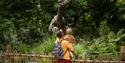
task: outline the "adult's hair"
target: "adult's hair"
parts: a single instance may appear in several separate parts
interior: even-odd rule
[[[57,31],[56,35],[59,39],[60,38],[63,36],[61,31]]]

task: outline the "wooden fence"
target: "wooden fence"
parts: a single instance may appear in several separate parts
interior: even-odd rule
[[[0,63],[54,63],[58,60],[56,59],[51,55],[47,55],[35,54],[26,54],[12,53],[1,53],[0,56]],[[84,60],[80,59],[76,59],[72,60],[72,63],[125,63],[125,62],[121,61],[120,62],[120,58],[118,58],[115,60],[113,60],[103,59],[103,57],[98,59],[95,59],[94,57],[90,60],[86,58]]]

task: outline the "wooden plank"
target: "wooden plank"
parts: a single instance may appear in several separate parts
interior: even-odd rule
[[[6,54],[2,55],[4,54],[0,54],[0,57],[16,57],[17,56],[21,58],[22,57],[26,57],[31,58],[35,57],[40,58],[53,58],[54,60],[54,56],[50,55],[46,55],[38,54],[23,54],[13,53],[10,53]],[[124,61],[116,60],[117,61],[104,60],[99,61],[101,60],[80,60],[74,59],[76,60],[72,60],[72,62],[77,63],[94,63],[92,62],[97,63],[125,63]],[[56,60],[56,59],[55,58],[55,60]]]

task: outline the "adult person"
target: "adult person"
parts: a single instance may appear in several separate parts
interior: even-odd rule
[[[73,46],[74,41],[75,42],[74,36],[73,38],[73,35],[69,34],[73,31],[71,30],[73,29],[69,28],[66,30],[67,35],[65,35],[61,43],[61,46],[63,50],[65,53],[63,59],[59,59],[59,62],[57,63],[72,63],[71,60],[72,58],[71,57],[72,55],[70,54],[74,51]]]
[[[60,52],[61,50],[63,55],[63,53],[61,46],[61,43],[63,39],[63,35],[61,31],[57,31],[56,35],[57,37],[57,38],[54,45],[53,53],[56,58],[57,58],[57,62],[55,63],[61,63],[63,61],[59,61],[62,59],[63,56],[62,54],[61,57],[59,57],[60,55]],[[59,47],[59,45],[60,45],[60,46]],[[59,55],[58,55],[58,54],[59,54]]]

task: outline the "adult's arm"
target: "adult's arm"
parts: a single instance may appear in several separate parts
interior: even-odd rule
[[[73,52],[74,51],[73,46],[73,44],[72,43],[68,43],[67,47],[69,51]]]

